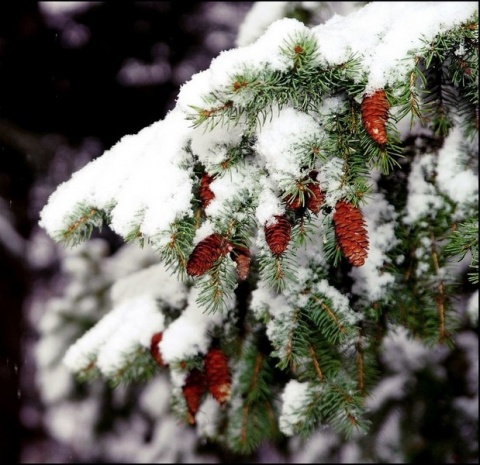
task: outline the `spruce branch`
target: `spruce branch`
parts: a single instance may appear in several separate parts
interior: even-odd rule
[[[81,205],[76,208],[74,212],[69,215],[66,220],[68,227],[65,229],[56,233],[53,237],[55,241],[64,243],[68,248],[79,244],[89,239],[95,227],[101,229],[104,223],[108,223],[108,213],[89,206]]]
[[[242,454],[247,454],[253,451],[263,442],[274,438],[278,435],[277,414],[271,389],[273,385],[274,373],[267,356],[256,346],[264,336],[259,331],[255,330],[247,336],[243,345],[235,376],[232,385],[232,398],[230,416],[226,434],[228,443],[233,450]]]
[[[185,281],[188,277],[186,272],[188,257],[195,233],[195,217],[184,217],[171,224],[168,234],[169,238],[168,242],[162,241],[163,235],[159,239],[152,237],[152,243],[157,252],[162,258],[167,267],[175,272],[181,280]]]
[[[134,350],[133,350],[124,356],[124,363],[117,371],[109,376],[108,381],[110,387],[115,388],[121,383],[128,384],[135,382],[145,382],[154,376],[157,370],[157,366],[151,356],[149,349],[141,346],[139,346]]]
[[[471,217],[464,222],[459,224],[457,228],[453,231],[447,239],[448,243],[445,247],[445,251],[448,257],[455,258],[459,261],[463,260],[468,253],[471,253],[470,267],[474,270],[468,274],[469,281],[473,284],[478,284],[479,280],[478,275],[478,218]]]

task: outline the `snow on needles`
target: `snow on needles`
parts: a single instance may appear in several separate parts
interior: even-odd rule
[[[135,221],[141,222],[140,231],[149,236],[165,231],[175,219],[191,213],[190,204],[192,187],[189,172],[179,167],[191,128],[188,123],[178,111],[173,110],[164,119],[145,128],[135,135],[127,135],[100,157],[87,164],[84,168],[74,173],[70,180],[60,185],[50,197],[49,201],[40,214],[40,224],[52,238],[70,226],[71,215],[79,206],[86,205],[90,208],[108,211],[113,206],[111,213],[111,228],[121,236],[127,236],[136,226]]]
[[[191,117],[198,117],[198,110],[225,104],[224,95],[238,100],[234,104],[245,105],[252,96],[247,91],[232,95],[231,88],[237,76],[246,71],[253,75],[267,71],[287,72],[295,65],[284,46],[299,36],[316,45],[315,64],[326,66],[341,64],[353,56],[359,59],[358,76],[368,76],[366,92],[400,82],[415,63],[408,53],[423,48],[424,42],[470,18],[478,10],[477,2],[372,2],[344,17],[336,14],[324,24],[311,28],[292,18],[275,20],[261,37],[249,45],[220,53],[208,69],[197,74],[180,88],[175,108],[161,120],[133,135],[128,135],[57,188],[40,214],[40,225],[54,238],[71,227],[75,214],[84,207],[108,213],[111,228],[124,238],[137,231],[149,238],[165,239],[173,221],[192,215],[193,165],[188,147],[208,169],[219,165],[232,147],[239,146],[245,127],[241,118],[238,125],[193,128]],[[257,194],[256,220],[262,225],[285,210],[277,194],[302,173],[302,160],[296,148],[304,142],[303,135],[322,139],[322,127],[314,117],[285,105],[281,110],[273,109],[261,127],[256,128],[254,153],[231,179],[218,177],[211,185],[217,197],[208,210],[212,219],[220,216],[226,204],[246,189]],[[147,345],[146,335],[152,335],[152,327],[162,331],[164,322],[155,296],[147,291],[116,302],[114,309],[70,349],[64,360],[76,371],[86,366],[95,358],[101,370],[112,374],[120,363],[119,358],[136,344]],[[425,180],[425,174],[437,172],[439,184],[452,199],[461,204],[478,195],[477,177],[463,169],[459,159],[460,130],[453,130],[438,155],[426,154],[414,160],[409,180],[406,223],[411,223],[442,208],[443,202],[434,187]],[[204,314],[197,303],[198,289],[192,288],[185,311],[166,330],[160,346],[166,363],[206,351],[212,326],[223,323],[220,315]],[[374,206],[366,210],[371,242],[371,254],[364,269],[357,271],[354,291],[363,296],[380,297],[391,277],[380,273],[384,252],[393,245],[392,214],[384,222],[379,215],[389,213],[389,206],[378,195]],[[317,179],[327,191],[326,203],[333,206],[340,192],[341,160],[334,158],[325,162]],[[174,286],[171,294],[165,294],[164,298],[178,306],[185,296],[185,289]],[[210,231],[211,225],[207,222],[196,238]],[[323,103],[341,104],[332,100]],[[266,176],[257,176],[264,169]],[[116,353],[106,347],[116,347]]]
[[[79,372],[87,368],[94,362],[101,372],[107,377],[114,377],[117,371],[125,366],[125,357],[134,353],[138,347],[149,347],[152,332],[161,331],[164,326],[164,315],[158,309],[155,299],[147,294],[125,301],[113,309],[71,346],[64,357],[64,363],[72,372]]]
[[[401,72],[411,66],[405,58],[409,50],[422,47],[424,39],[432,39],[434,35],[471,17],[478,7],[476,2],[373,2],[345,17],[335,15],[327,22],[311,29],[293,18],[279,19],[271,24],[263,35],[250,45],[225,51],[212,61],[210,68],[195,75],[179,91],[176,108],[163,119],[133,135],[125,136],[115,146],[74,174],[71,179],[57,188],[40,214],[40,224],[53,238],[69,227],[73,213],[79,206],[108,211],[111,215],[111,228],[124,238],[137,228],[147,237],[167,231],[174,220],[191,214],[191,200],[192,182],[189,171],[179,167],[180,163],[185,157],[185,148],[192,137],[192,128],[187,115],[194,106],[205,108],[205,99],[210,95],[221,94],[222,88],[232,86],[232,75],[245,69],[256,70],[267,68],[284,72],[294,65],[283,49],[287,41],[298,36],[308,37],[317,42],[319,54],[318,60],[329,65],[342,62],[353,54],[363,58],[363,71],[370,76],[366,90],[383,87],[394,80],[402,79]],[[282,156],[277,155],[275,172],[287,172],[293,175],[298,171],[287,155],[286,144],[282,144]],[[287,117],[280,126],[285,129],[292,122],[296,127],[304,121],[309,129],[315,124],[304,115],[295,121]],[[257,147],[269,167],[275,158],[261,141]],[[222,134],[221,144],[234,143],[239,138],[238,130]],[[213,161],[214,146],[207,148],[194,138],[207,160]]]
[[[367,92],[390,85],[402,79],[402,75],[412,68],[414,56],[411,57],[411,62],[405,59],[409,51],[423,48],[424,40],[430,41],[438,34],[465,21],[478,10],[478,2],[371,2],[364,7],[344,17],[336,15],[324,24],[317,26],[313,29],[320,45],[320,54],[327,64],[338,64],[346,61],[350,56],[363,57],[362,61],[365,74],[369,76],[366,90]]]
[[[290,436],[294,435],[296,425],[302,421],[303,413],[308,400],[308,383],[302,383],[295,380],[290,380],[286,385],[282,395],[282,410],[279,419],[279,425],[280,429],[285,435]]]

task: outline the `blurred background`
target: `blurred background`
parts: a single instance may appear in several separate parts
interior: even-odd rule
[[[39,323],[47,300],[66,290],[60,263],[66,252],[51,241],[38,226],[39,213],[56,187],[73,173],[114,145],[122,136],[134,133],[160,119],[174,106],[179,87],[195,73],[208,67],[211,60],[222,50],[233,47],[239,24],[253,2],[0,2],[0,348],[0,458],[6,463],[69,462],[87,458],[51,437],[45,425],[46,407],[39,394],[37,366],[33,353],[39,340]],[[101,233],[102,245],[93,255],[110,255],[121,245],[117,238],[105,231]],[[50,391],[55,389],[55,378],[51,379]]]

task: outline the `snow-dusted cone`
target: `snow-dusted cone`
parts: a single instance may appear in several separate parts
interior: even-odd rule
[[[207,390],[207,386],[205,376],[201,370],[194,368],[188,374],[182,387],[183,395],[185,399],[188,411],[188,420],[189,424],[194,425],[196,421],[195,417],[203,397]]]
[[[286,249],[289,243],[291,236],[291,227],[290,223],[287,218],[283,215],[275,215],[275,219],[276,221],[266,225],[264,229],[266,241],[272,253],[278,256],[282,254]]]
[[[224,353],[219,348],[211,348],[204,357],[204,364],[206,381],[208,390],[217,401],[219,403],[223,405],[230,397],[231,389],[231,378],[228,364],[228,360]]]
[[[357,266],[362,266],[367,258],[369,241],[364,219],[361,210],[349,203],[344,201],[337,202],[333,216],[334,229],[337,242],[343,254],[352,265]]]
[[[164,361],[161,353],[159,348],[159,344],[162,340],[163,334],[162,332],[158,332],[154,334],[153,334],[151,338],[150,347],[150,352],[152,356],[152,357],[158,366],[163,368],[164,367],[168,365],[164,362]]]
[[[231,252],[230,257],[234,260],[237,265],[237,274],[240,280],[245,280],[248,276],[250,268],[250,262],[251,260],[250,251],[247,247],[239,246],[235,246]]]
[[[190,255],[187,264],[187,273],[191,276],[200,276],[202,275],[211,269],[217,259],[226,254],[232,250],[231,244],[220,235],[215,233],[208,236],[198,243]]]
[[[380,145],[384,145],[387,141],[386,124],[388,117],[389,106],[384,89],[380,89],[369,95],[365,95],[361,104],[361,108],[362,122],[366,130],[366,131],[373,140]]]
[[[214,193],[210,190],[210,185],[214,178],[214,177],[208,174],[209,173],[204,173],[200,179],[199,196],[201,203],[202,208],[205,209],[215,197]]]

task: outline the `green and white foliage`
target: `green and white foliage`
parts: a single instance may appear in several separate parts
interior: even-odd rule
[[[369,431],[375,409],[366,400],[382,376],[381,348],[399,331],[426,347],[453,347],[478,275],[478,11],[476,2],[372,2],[313,26],[292,17],[273,20],[261,36],[222,53],[180,88],[176,105],[165,118],[122,140],[57,188],[42,211],[40,223],[52,238],[71,246],[87,239],[94,228],[109,227],[128,243],[152,247],[162,264],[150,271],[155,296],[141,291],[118,304],[69,349],[64,360],[75,374],[102,376],[113,382],[146,380],[153,375],[146,352],[152,334],[162,331],[163,339],[158,345],[171,375],[174,410],[184,419],[187,410],[181,389],[189,369],[202,367],[202,358],[214,344],[227,355],[232,376],[230,400],[220,408],[207,396],[198,415],[198,430],[236,453],[251,454],[263,441],[295,436],[309,437],[322,424],[349,440]],[[364,217],[368,239],[368,255],[362,266],[350,265],[343,241],[354,240],[359,231],[351,228],[352,237],[340,237],[335,222],[351,220],[334,216],[339,202],[350,204]],[[215,233],[231,248],[211,251],[215,263],[200,276],[190,277],[186,267],[197,245]],[[291,228],[284,253],[272,253],[265,228],[285,216]],[[238,279],[235,248],[250,250],[248,279]],[[311,181],[318,184],[323,195],[320,209],[307,209]],[[380,92],[386,99],[373,110],[385,116],[369,117],[364,102]],[[202,175],[211,175],[211,202],[202,206]],[[470,284],[461,284],[466,265]],[[292,209],[291,198],[300,199],[300,205]]]

